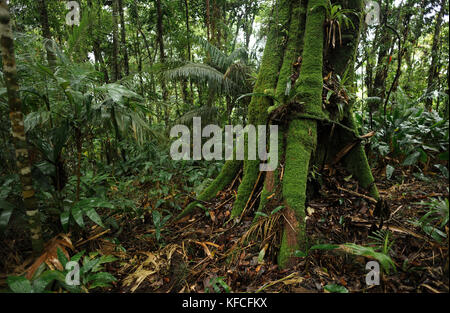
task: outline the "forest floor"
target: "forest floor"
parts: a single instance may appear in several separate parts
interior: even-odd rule
[[[304,292],[311,293],[324,292],[324,286],[331,284],[343,285],[350,292],[449,292],[448,261],[448,243],[439,243],[428,236],[418,227],[414,227],[411,222],[420,218],[426,211],[421,202],[433,197],[448,197],[448,182],[436,178],[426,182],[417,179],[409,173],[403,173],[405,178],[402,183],[390,181],[378,175],[377,184],[381,195],[387,202],[390,217],[383,222],[382,228],[390,231],[392,246],[390,254],[397,269],[382,273],[380,285],[367,286],[365,265],[370,259],[336,251],[312,250],[303,257],[298,257],[297,265],[287,270],[280,270],[276,264],[275,254],[283,221],[282,211],[260,219],[258,226],[251,227],[256,203],[250,203],[239,224],[227,223],[239,178],[226,190],[220,193],[213,202],[203,204],[209,210],[202,210],[175,223],[168,222],[161,230],[161,238],[158,242],[155,235],[156,229],[147,219],[122,219],[123,230],[120,234],[116,234],[118,241],[111,240],[110,233],[97,226],[92,227],[82,240],[74,244],[77,248],[116,256],[119,260],[107,265],[107,270],[118,278],[109,292]],[[311,244],[353,243],[369,247],[375,241],[368,236],[375,226],[381,226],[374,213],[375,205],[368,197],[361,194],[352,178],[343,174],[323,178],[324,183],[317,199],[309,202],[307,209],[307,230]],[[143,197],[139,201],[142,207],[150,207],[149,198]],[[18,257],[10,257],[11,262],[19,261]],[[6,281],[0,276],[0,286]],[[10,263],[9,268],[16,267]],[[139,186],[144,189],[150,186]],[[339,181],[335,177],[343,177]]]
[[[250,204],[240,224],[227,223],[236,190],[237,183],[218,195],[214,202],[204,205],[210,210],[197,213],[165,227],[171,231],[164,233],[165,246],[158,245],[152,235],[155,230],[142,223],[132,224],[120,235],[121,243],[127,252],[117,254],[122,260],[116,274],[120,281],[114,291],[121,292],[135,291],[142,292],[209,292],[222,291],[245,292],[323,292],[323,287],[328,284],[337,284],[345,287],[351,292],[449,292],[449,274],[444,272],[445,262],[448,268],[448,245],[436,243],[419,229],[412,226],[410,221],[419,219],[424,213],[424,207],[418,203],[431,197],[448,197],[448,184],[445,180],[426,182],[418,180],[412,176],[400,184],[390,182],[383,178],[377,181],[381,196],[387,200],[390,216],[381,228],[390,230],[393,241],[391,256],[396,266],[396,271],[383,275],[380,286],[367,287],[365,280],[367,272],[365,266],[368,260],[360,256],[351,256],[331,251],[310,251],[309,255],[299,259],[297,266],[288,270],[278,270],[275,258],[282,220],[282,212],[266,218],[259,228],[251,228],[255,204]],[[349,179],[338,181],[334,178],[327,177],[319,199],[309,202],[307,212],[307,229],[311,244],[322,243],[354,243],[365,246],[373,242],[368,236],[373,224],[380,226],[373,213],[375,205],[358,194],[345,192],[341,188],[352,191],[357,190],[356,183]],[[114,247],[105,240],[97,239],[98,247],[114,255]],[[253,234],[249,234],[250,229],[254,230]]]

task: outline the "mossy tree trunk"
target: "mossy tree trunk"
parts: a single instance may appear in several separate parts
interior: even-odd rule
[[[262,125],[276,122],[270,113],[282,107],[286,113],[279,124],[280,134],[278,151],[280,163],[277,169],[271,172],[263,172],[263,180],[259,170],[260,160],[227,161],[218,177],[197,199],[201,201],[208,201],[215,197],[217,193],[233,181],[243,165],[243,175],[232,210],[231,217],[238,221],[254,193],[255,187],[260,180],[264,184],[259,201],[258,211],[271,212],[276,206],[283,205],[284,226],[278,262],[281,267],[288,267],[294,263],[293,252],[297,250],[304,250],[307,245],[305,215],[305,205],[307,198],[308,177],[313,166],[320,169],[322,164],[332,164],[337,154],[346,147],[352,147],[348,153],[341,158],[341,162],[358,181],[360,186],[368,191],[377,200],[379,197],[369,165],[353,120],[351,97],[345,96],[345,91],[353,88],[354,61],[358,40],[360,20],[356,16],[352,17],[355,28],[342,29],[342,44],[333,49],[325,46],[326,40],[324,32],[326,16],[325,0],[278,0],[273,9],[273,20],[270,26],[266,45],[254,91],[248,110],[248,122],[253,125]],[[345,77],[336,88],[335,94],[326,105],[323,101],[324,93],[324,78],[331,72],[331,78]],[[347,0],[339,2],[345,8],[361,12],[362,0]],[[177,218],[190,214],[198,202],[193,202]],[[273,94],[280,103],[275,106],[271,97],[262,97],[260,93]],[[336,114],[339,103],[344,106],[343,114]],[[286,87],[291,84],[291,96],[286,96]]]

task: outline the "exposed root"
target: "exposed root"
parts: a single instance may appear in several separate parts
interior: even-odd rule
[[[361,187],[369,191],[370,195],[377,200],[379,200],[380,196],[370,167],[363,147],[359,142],[355,147],[350,150],[346,156],[342,160],[344,164],[348,170],[359,182]],[[356,131],[356,127],[352,112],[348,118],[344,120],[344,124]]]

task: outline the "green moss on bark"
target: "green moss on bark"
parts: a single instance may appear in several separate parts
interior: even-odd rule
[[[325,14],[323,8],[317,7],[312,10],[313,7],[325,3],[325,0],[310,0],[308,3],[303,52],[303,60],[297,89],[298,93],[297,99],[302,106],[305,113],[321,117],[323,116],[322,107],[322,97],[323,79],[322,75],[323,57],[323,26]]]
[[[286,144],[285,167],[285,172],[283,180],[282,194],[286,205],[285,216],[287,216],[286,211],[292,210],[296,219],[291,219],[287,218],[288,222],[286,222],[283,238],[278,260],[280,266],[284,267],[288,262],[289,258],[294,250],[299,249],[304,249],[306,241],[305,207],[307,178],[309,170],[309,164],[312,154],[315,150],[317,141],[317,121],[303,119],[301,120],[295,120],[290,123],[288,133]]]
[[[290,79],[290,77],[293,73],[293,64],[298,58],[302,52],[304,30],[306,15],[306,4],[307,0],[298,0],[294,1],[288,36],[288,40],[284,55],[283,62],[280,70],[276,89],[275,96],[283,105],[287,98],[285,94],[287,84]]]
[[[279,166],[272,172],[267,172],[264,183],[263,189],[260,196],[260,201],[259,206],[257,212],[263,212],[268,201],[269,196],[276,201],[280,196],[276,194],[280,191],[280,177]],[[278,158],[279,162],[281,161],[284,153],[284,145],[283,138],[284,128],[280,127],[278,135]],[[256,222],[258,218],[258,215],[255,215],[254,222]]]
[[[306,233],[305,212],[306,190],[310,159],[315,150],[317,143],[317,121],[313,119],[306,119],[295,119],[290,122],[286,141],[285,164],[285,172],[283,180],[282,193],[286,206],[284,213],[286,220],[282,241],[278,258],[278,262],[281,268],[291,265],[292,253],[297,249],[304,250],[306,243]],[[308,5],[305,29],[303,60],[299,80],[297,102],[300,102],[304,112],[313,116],[322,117],[322,94],[323,80],[322,76],[323,58],[323,25],[325,13],[323,8],[311,9],[325,2],[321,0],[309,0]]]
[[[283,60],[284,50],[284,34],[288,27],[291,11],[291,5],[294,0],[280,0],[275,9],[274,15],[274,20],[270,28],[258,76],[253,92],[256,93],[262,93],[266,90],[275,89],[277,82],[280,68]],[[243,179],[238,189],[237,197],[233,205],[231,217],[236,218],[240,216],[250,196],[259,174],[259,160],[248,160],[245,154],[244,171]],[[253,96],[250,103],[248,113],[248,118],[249,124],[255,125],[264,125],[267,123],[268,115],[267,111],[273,101],[268,97]]]

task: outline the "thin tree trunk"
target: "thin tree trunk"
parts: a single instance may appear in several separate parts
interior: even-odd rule
[[[412,15],[412,10],[408,8],[408,10],[404,17],[400,19],[403,20],[403,25],[402,34],[403,40],[399,45],[401,44],[401,50],[399,54],[399,60],[396,61],[400,63],[401,65],[407,51],[406,43],[409,35],[410,23]],[[400,78],[401,73],[402,75],[401,66],[400,69],[399,75],[397,79],[394,83],[392,92],[395,92],[399,86]]]
[[[113,20],[113,63],[113,80],[114,82],[121,79],[119,62],[118,57],[119,59],[119,51],[118,30],[118,0],[113,0],[112,6],[113,10],[112,14]]]
[[[206,0],[206,23],[207,33],[207,37],[208,43],[211,39],[210,28],[210,1],[208,0]]]
[[[125,74],[127,77],[130,73],[129,68],[129,59],[127,46],[126,37],[126,30],[123,5],[123,0],[118,0],[118,4],[120,16],[121,30],[121,43],[123,52],[124,62],[124,66]]]
[[[119,54],[118,39],[118,17],[117,19],[119,8],[119,0],[113,0],[113,70],[113,82],[115,82],[121,78],[119,63],[118,58]],[[112,123],[115,133],[116,141],[116,145],[122,141],[122,137],[118,126],[116,113],[115,110],[115,103],[112,103],[111,108],[111,119]],[[126,161],[126,155],[124,150],[122,147],[121,152],[123,160]]]
[[[44,47],[45,45],[47,56],[47,60],[50,67],[54,67],[56,63],[56,56],[52,50],[52,46],[51,42],[52,38],[49,25],[48,16],[47,5],[45,0],[38,0],[39,11],[40,15],[40,19],[43,37],[44,37],[46,41]]]
[[[104,77],[104,81],[105,83],[109,83],[109,77],[108,70],[103,58],[102,53],[98,39],[95,39],[93,43],[94,56],[99,65],[101,70],[103,73]]]
[[[445,8],[445,0],[441,0],[440,5],[440,9],[436,19],[435,30],[434,29],[433,42],[431,52],[431,63],[428,74],[427,87],[427,94],[428,96],[426,100],[425,106],[428,111],[432,110],[433,99],[429,95],[433,89],[436,79],[438,75],[438,66],[440,39],[440,33],[442,21],[443,16]]]
[[[157,14],[157,39],[159,47],[160,57],[160,61],[163,65],[165,62],[164,40],[163,38],[163,15],[161,5],[161,0],[156,0]],[[169,106],[167,102],[168,100],[168,92],[166,84],[164,77],[162,77],[161,80],[162,97],[164,102],[164,118],[166,126],[169,124]]]
[[[36,254],[43,250],[43,242],[39,210],[37,206],[37,201],[32,183],[31,166],[31,162],[29,158],[29,148],[26,139],[22,109],[22,105],[19,93],[19,89],[15,57],[13,36],[10,22],[11,18],[7,7],[6,0],[0,0],[0,45],[2,58],[3,70],[7,90],[10,113],[9,114],[11,122],[13,141],[15,149],[17,167],[22,185],[22,195],[26,212],[28,217],[31,240],[33,251]]]
[[[185,8],[186,27],[187,45],[187,60],[190,61],[191,61],[191,51],[190,34],[189,15],[189,7],[188,0],[184,0]]]
[[[101,49],[100,41],[96,34],[94,35],[91,29],[89,29],[90,35],[93,37],[92,42],[95,61],[98,65],[101,72],[102,70],[104,77],[104,81],[105,83],[109,83],[109,76],[107,67],[104,61]],[[101,8],[102,7],[98,6],[98,10],[97,15],[98,16],[97,25],[101,25],[101,13],[100,15]],[[91,0],[88,0],[87,3],[89,8],[92,10],[94,9],[93,5]]]
[[[144,90],[142,74],[142,56],[140,48],[139,37],[139,32],[138,29],[135,35],[134,50],[136,59],[138,63],[138,70],[140,89],[140,93],[144,98]]]

